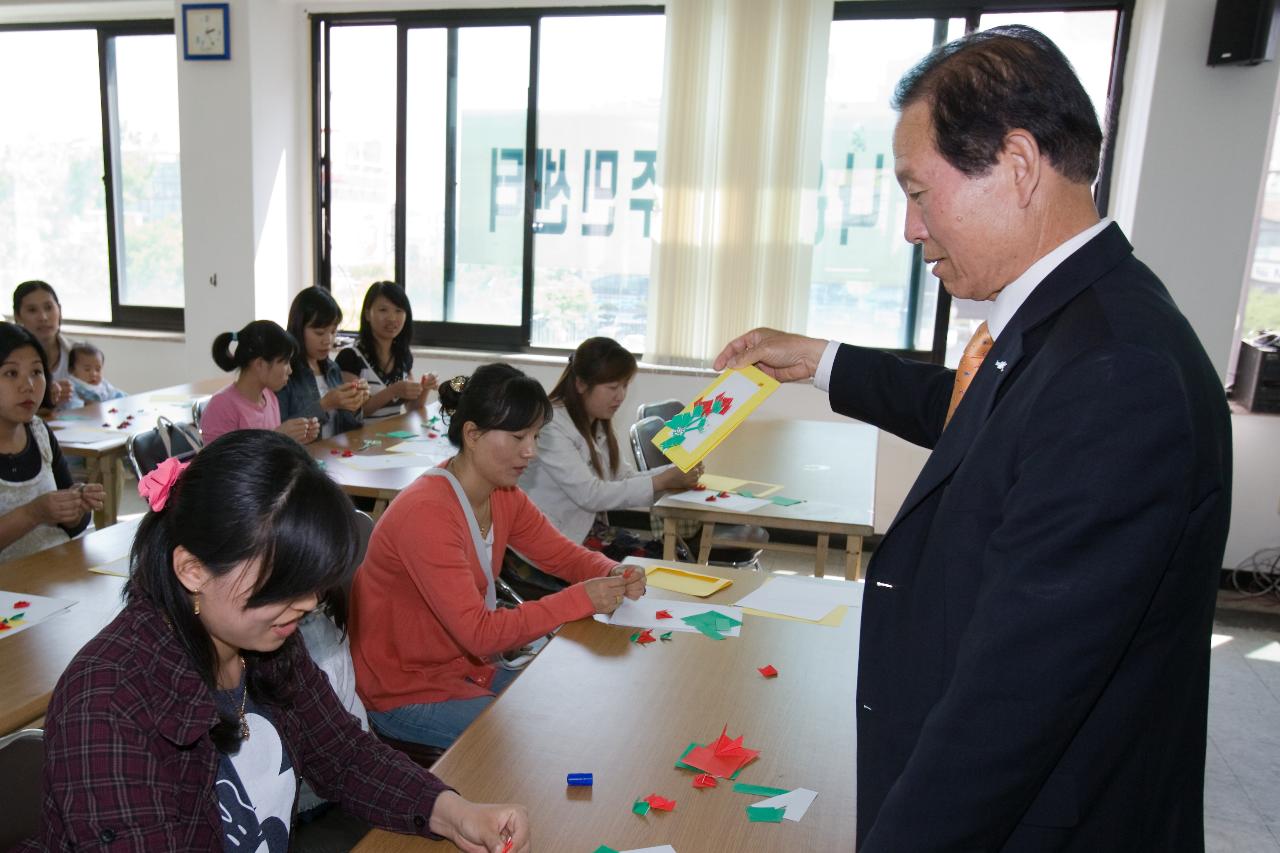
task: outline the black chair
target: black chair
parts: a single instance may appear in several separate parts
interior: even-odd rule
[[[211,397],[204,397],[193,401],[191,407],[192,421],[198,431],[201,427],[202,417]]]
[[[733,539],[742,543],[742,547],[714,546],[708,556],[708,563],[738,568],[760,568],[759,558],[762,551],[758,546],[768,542],[768,532],[757,525],[733,525],[718,523],[716,529],[716,539]],[[652,415],[636,422],[630,429],[630,438],[638,471],[646,471],[671,463],[652,440],[664,427],[666,420],[659,415]],[[677,519],[677,535],[686,540],[700,532],[701,523]],[[687,547],[694,553],[698,551],[686,542]]]
[[[653,416],[661,417],[664,423],[683,410],[686,406],[681,401],[674,399],[640,404],[637,411],[637,421]]]
[[[26,729],[0,738],[0,778],[8,779],[7,794],[0,798],[0,849],[8,850],[26,839],[37,836],[41,829],[41,808],[44,750],[42,729]]]
[[[157,426],[147,431],[129,436],[127,444],[127,454],[135,474],[140,479],[166,459],[174,457],[184,460],[191,458],[203,447],[203,442],[191,424],[173,422],[161,415],[157,420]]]

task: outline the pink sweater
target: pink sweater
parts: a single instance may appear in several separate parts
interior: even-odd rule
[[[394,500],[378,522],[354,582],[349,626],[358,693],[368,709],[383,711],[406,705],[485,696],[495,669],[486,659],[534,640],[563,623],[589,616],[595,612],[584,587],[578,582],[607,574],[616,563],[567,539],[554,528],[519,488],[495,490],[490,498],[493,523],[492,565],[499,570],[508,544],[548,572],[575,584],[567,589],[513,609],[486,610],[484,599],[486,584],[464,513],[447,479],[433,476],[420,478]]]
[[[263,389],[263,405],[256,405],[245,399],[232,384],[212,396],[201,419],[201,434],[206,445],[225,433],[241,429],[259,429],[276,430],[281,424],[279,404],[274,392],[269,389]]]

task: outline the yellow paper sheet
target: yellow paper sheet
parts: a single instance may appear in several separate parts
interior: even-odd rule
[[[703,474],[699,479],[699,484],[710,490],[718,492],[722,491],[737,493],[743,490],[747,491],[752,497],[761,498],[769,496],[782,489],[782,485],[765,483],[711,474]]]
[[[697,597],[706,597],[731,585],[732,581],[728,579],[695,573],[669,567],[659,567],[646,568],[646,577],[648,585],[667,590]]]
[[[814,625],[821,625],[831,627],[837,627],[841,624],[848,610],[848,605],[839,605],[827,614],[823,619],[816,621],[802,619],[791,616],[747,608],[741,608],[744,614],[797,622]]]
[[[88,570],[93,573],[127,578],[129,575],[129,556],[126,555],[111,562],[98,566],[92,567]]]

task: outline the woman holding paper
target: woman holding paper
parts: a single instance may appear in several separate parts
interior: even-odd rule
[[[638,369],[634,356],[611,338],[592,337],[579,344],[549,396],[555,416],[543,427],[538,439],[538,455],[521,479],[521,486],[547,518],[566,537],[619,561],[629,555],[658,557],[662,554],[661,542],[641,539],[628,531],[608,525],[607,510],[649,506],[665,491],[689,489],[696,486],[703,467],[698,465],[686,473],[672,465],[637,473],[621,455],[611,420],[625,400],[629,384]]]
[[[523,646],[568,621],[613,611],[625,596],[638,599],[645,590],[644,572],[624,567],[559,535],[516,484],[536,452],[538,434],[553,408],[538,382],[506,364],[490,364],[440,386],[442,411],[448,418],[448,438],[459,452],[403,491],[380,518],[354,582],[350,628],[358,691],[375,729],[392,738],[446,748],[515,676],[499,665],[501,653]],[[507,544],[528,554],[549,572],[573,584],[565,590],[513,608],[497,608],[495,580]]]

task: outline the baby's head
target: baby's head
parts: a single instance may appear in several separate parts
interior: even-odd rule
[[[96,386],[102,382],[104,358],[103,353],[96,347],[88,343],[77,343],[71,348],[68,358],[68,367],[71,374],[87,384]]]

